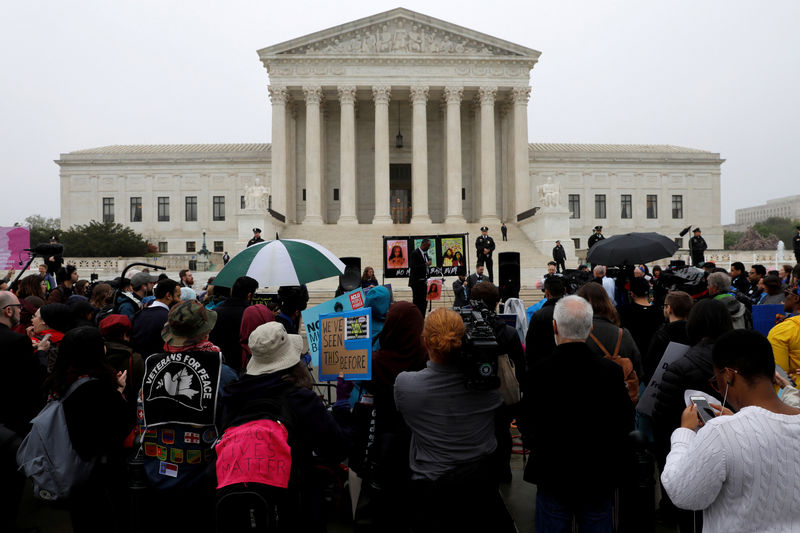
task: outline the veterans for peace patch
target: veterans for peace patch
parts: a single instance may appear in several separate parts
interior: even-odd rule
[[[170,423],[185,424],[202,426],[214,424],[216,404],[222,361],[220,352],[205,352],[193,351],[184,353],[163,353],[150,355],[145,361],[145,375],[142,387],[142,395],[145,426],[150,427]]]

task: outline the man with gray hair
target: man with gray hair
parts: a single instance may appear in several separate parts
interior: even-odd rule
[[[591,305],[579,296],[566,296],[556,304],[553,317],[553,327],[557,345],[551,356],[535,364],[531,370],[518,418],[525,445],[532,452],[524,473],[524,480],[537,485],[535,527],[537,531],[569,531],[575,518],[581,531],[612,531],[612,496],[625,474],[625,441],[634,424],[633,406],[626,390],[622,368],[614,362],[594,354],[584,343],[592,328],[593,313]],[[582,377],[579,393],[570,390],[569,386],[577,375]]]
[[[707,279],[707,284],[709,297],[722,302],[726,307],[731,317],[734,329],[748,329],[752,327],[752,314],[745,304],[739,301],[735,295],[730,293],[731,283],[731,278],[726,272],[714,272],[709,275]]]
[[[606,277],[607,270],[605,266],[601,265],[598,265],[593,268],[594,277],[593,281],[601,284],[606,291],[612,303],[615,303],[615,299],[616,287],[613,279]]]

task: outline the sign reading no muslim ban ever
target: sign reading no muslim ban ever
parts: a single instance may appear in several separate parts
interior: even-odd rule
[[[145,361],[145,372],[142,387],[142,395],[145,426],[150,427],[170,423],[197,425],[213,425],[215,420],[216,399],[218,392],[222,361],[220,352],[208,352],[193,351],[184,353],[163,353],[150,355]]]
[[[363,308],[365,300],[365,295],[363,290],[359,288],[322,303],[316,306],[309,308],[302,312],[302,319],[305,326],[309,350],[312,360],[312,366],[315,368],[319,366],[320,317],[324,314],[336,313],[344,311],[349,311]]]
[[[372,376],[371,308],[363,308],[358,310],[340,313],[321,315],[320,320],[320,328],[321,332],[319,352],[319,381],[331,381],[336,380],[339,374],[343,372],[345,380],[370,380]]]
[[[664,373],[668,366],[684,356],[690,346],[673,342],[670,342],[665,351],[658,365],[645,390],[640,397],[636,406],[636,410],[646,415],[651,416],[655,405],[655,398],[660,388]]]

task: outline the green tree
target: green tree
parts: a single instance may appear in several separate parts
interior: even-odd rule
[[[25,218],[25,223],[30,229],[30,242],[32,247],[42,243],[47,243],[53,235],[59,236],[61,232],[59,218],[47,218],[40,215],[32,215]]]
[[[731,250],[741,239],[745,232],[732,231],[724,230],[724,249]]]
[[[774,235],[786,245],[787,249],[791,249],[792,238],[797,233],[796,226],[800,225],[800,221],[782,217],[771,217],[766,220],[753,225],[753,229],[758,232],[761,236],[766,237]]]
[[[148,253],[148,244],[141,234],[137,233],[133,230],[118,223],[92,221],[86,225],[76,225],[63,232],[61,236],[61,241],[65,249],[65,255],[72,257],[114,257],[118,256],[127,257],[143,256]]]

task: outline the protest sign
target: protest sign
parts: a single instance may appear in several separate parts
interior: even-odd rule
[[[635,410],[651,417],[655,403],[655,398],[659,390],[664,373],[667,367],[674,362],[682,357],[688,351],[689,346],[673,342],[670,342],[661,359],[643,394],[640,397]]]
[[[271,305],[278,306],[279,304],[278,293],[260,293],[256,292],[258,293],[253,294],[250,304],[253,305],[261,304],[270,307]]]
[[[12,268],[20,268],[20,261],[23,264],[27,262],[29,258],[29,252],[23,250],[30,247],[30,230],[26,227],[0,227],[0,269],[6,270]]]
[[[339,374],[344,373],[345,380],[370,380],[372,376],[371,371],[372,346],[371,333],[371,308],[364,308],[357,310],[340,313],[322,315],[320,318],[319,381],[335,381]]]
[[[288,431],[284,425],[267,419],[253,421],[228,429],[215,447],[216,457],[217,488],[239,483],[257,483],[275,487],[288,488],[291,468],[291,450],[288,444]]]
[[[302,319],[305,326],[308,345],[313,367],[319,366],[319,344],[320,332],[319,317],[323,314],[327,314],[344,311],[349,311],[362,308],[365,300],[364,291],[361,289],[357,289],[302,311]]]
[[[426,300],[429,301],[440,300],[442,293],[442,279],[429,279],[427,283],[427,291]]]
[[[753,329],[766,336],[775,324],[777,314],[784,315],[784,306],[781,304],[767,304],[765,305],[754,305],[752,309]]]

